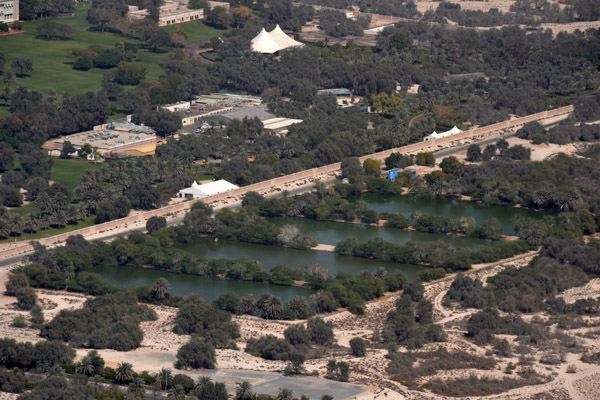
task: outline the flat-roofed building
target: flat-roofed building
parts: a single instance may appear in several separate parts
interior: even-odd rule
[[[157,142],[160,139],[156,137],[154,130],[149,127],[126,122],[110,122],[110,123],[97,126],[92,130],[61,137],[47,141],[42,147],[48,150],[56,150],[62,147],[64,142],[69,141],[77,150],[87,144],[97,149],[100,154],[122,151],[138,146]]]
[[[166,0],[160,8],[158,23],[159,26],[164,26],[182,23],[202,19],[204,18],[204,9],[192,9],[188,8],[188,0]],[[149,13],[147,9],[139,9],[139,7],[129,5],[128,18],[131,19],[143,19],[149,16]],[[210,8],[221,7],[229,11],[229,3],[216,1],[208,1]]]
[[[10,24],[19,20],[19,0],[0,0],[0,23]]]
[[[263,121],[263,127],[265,132],[278,135],[284,135],[288,133],[289,127],[295,124],[303,122],[304,121],[300,119],[280,118],[271,118]]]

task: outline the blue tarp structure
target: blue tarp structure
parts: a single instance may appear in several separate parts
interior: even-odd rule
[[[394,180],[396,178],[400,171],[400,169],[393,169],[395,170],[390,170],[388,173],[388,180]]]

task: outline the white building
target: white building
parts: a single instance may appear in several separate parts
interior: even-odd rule
[[[424,138],[424,141],[428,141],[445,137],[452,136],[459,133],[464,132],[455,126],[450,130],[445,132],[440,133],[434,132],[428,136]]]
[[[178,192],[177,197],[184,198],[188,196],[192,197],[196,199],[202,198],[221,193],[233,190],[239,187],[225,180],[219,180],[204,184],[199,184],[194,181],[191,187],[183,189]]]
[[[265,54],[272,54],[285,49],[304,46],[302,43],[296,41],[285,34],[278,25],[270,32],[268,32],[263,28],[257,36],[251,40],[251,47],[253,51]]]
[[[0,23],[10,24],[19,20],[19,0],[0,0]]]

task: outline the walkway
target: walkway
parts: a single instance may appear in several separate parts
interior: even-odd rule
[[[186,371],[185,374],[195,379],[201,376],[209,376],[213,381],[224,382],[229,393],[234,393],[238,382],[247,381],[252,384],[252,390],[258,393],[264,394],[277,395],[280,388],[287,388],[293,391],[293,395],[298,398],[303,395],[311,399],[319,399],[322,395],[327,394],[331,395],[336,400],[349,400],[367,391],[359,385],[344,383],[328,380],[305,377],[290,377],[284,376],[278,373],[253,371],[239,370],[230,370],[218,369],[196,372]]]
[[[214,51],[214,48],[209,48],[199,49],[200,46],[205,46],[210,44],[210,41],[199,41],[201,42],[196,42],[189,45],[184,48],[184,53],[189,56],[195,59],[199,59],[202,63],[209,64],[213,64],[214,62],[204,57],[203,54]]]

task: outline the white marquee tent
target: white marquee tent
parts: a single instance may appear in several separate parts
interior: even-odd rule
[[[455,126],[450,130],[445,132],[440,133],[434,132],[428,136],[424,138],[424,141],[428,141],[441,138],[451,136],[462,132],[464,132]]]
[[[251,40],[251,46],[253,51],[262,53],[271,54],[284,49],[303,46],[303,44],[294,40],[285,34],[278,25],[270,32],[268,32],[263,28],[257,36]]]
[[[192,196],[194,199],[207,197],[213,195],[233,190],[239,187],[225,180],[219,180],[204,184],[199,184],[194,181],[191,187],[183,189],[178,192],[178,197],[183,198],[187,196]]]

